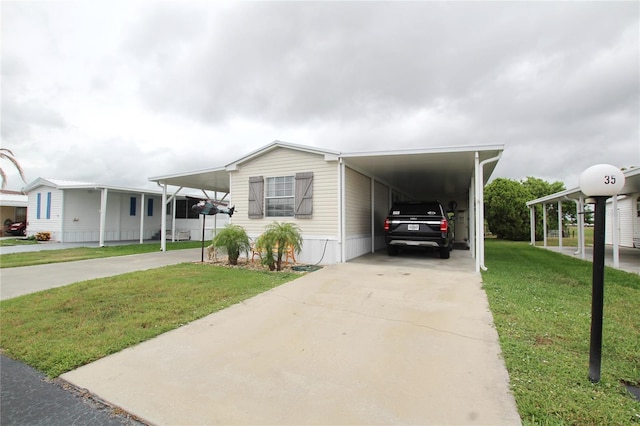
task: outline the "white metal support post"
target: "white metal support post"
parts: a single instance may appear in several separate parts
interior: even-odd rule
[[[558,201],[558,228],[559,242],[558,246],[561,250],[563,246],[563,234],[562,230],[563,230],[562,209],[562,201]]]
[[[161,245],[161,251],[166,251],[166,226],[167,204],[167,183],[162,184],[163,191],[162,195],[161,220],[161,233],[160,237]]]
[[[546,203],[542,203],[543,209],[543,245],[546,249],[547,245],[547,210]]]
[[[619,218],[617,202],[617,196],[612,196],[612,210],[611,214],[612,224],[612,234],[613,268],[619,268]]]
[[[140,244],[143,244],[144,238],[144,216],[145,218],[144,211],[145,199],[145,195],[143,192],[141,195],[141,202],[139,212],[140,210]]]
[[[99,247],[104,247],[105,243],[106,223],[107,204],[108,198],[108,188],[102,188],[101,195],[100,220],[99,243]]]
[[[530,245],[535,246],[535,206],[533,205],[531,206],[530,207]]]

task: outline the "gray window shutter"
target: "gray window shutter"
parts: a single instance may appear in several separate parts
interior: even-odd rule
[[[257,177],[249,177],[249,195],[248,218],[259,219],[264,217],[264,179],[261,175]]]
[[[306,172],[302,173],[297,173],[295,177],[295,218],[312,218],[312,211],[313,203],[312,199],[313,191],[313,172]]]

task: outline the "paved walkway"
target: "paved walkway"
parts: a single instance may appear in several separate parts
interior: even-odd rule
[[[65,285],[76,282],[165,266],[184,262],[201,261],[201,249],[185,249],[166,252],[160,252],[69,262],[12,268],[0,268],[0,300],[3,300],[34,292]]]

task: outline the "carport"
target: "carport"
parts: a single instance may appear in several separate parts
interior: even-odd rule
[[[558,226],[558,235],[562,235],[562,231],[564,224],[564,218],[562,204],[568,202],[574,202],[578,213],[577,217],[578,235],[578,246],[574,254],[585,260],[586,256],[584,232],[585,224],[584,216],[586,205],[593,202],[578,188],[574,188],[555,193],[547,196],[532,200],[526,203],[530,210],[530,221],[531,225],[530,244],[535,246],[536,220],[535,206],[541,205],[543,218],[543,246],[547,248],[548,229],[547,222],[547,204],[557,204]],[[611,232],[611,247],[612,265],[615,269],[620,267],[620,249],[619,239],[621,227],[631,227],[625,231],[634,233],[633,222],[624,224],[620,223],[620,212],[618,206],[619,200],[629,197],[637,198],[640,193],[640,168],[634,168],[623,171],[625,183],[619,195],[611,197],[611,207],[607,217],[610,222],[607,226],[607,232]],[[559,252],[564,252],[562,238],[559,238],[558,247]],[[637,204],[634,217],[640,217]]]
[[[341,231],[340,236],[342,250],[341,261],[345,261],[345,237],[346,209],[341,207],[346,205],[345,171],[347,167],[371,178],[371,252],[375,251],[375,238],[376,228],[374,182],[379,182],[391,188],[404,199],[438,199],[445,205],[451,200],[457,200],[461,221],[466,234],[465,240],[476,263],[476,272],[484,268],[484,244],[483,189],[503,152],[504,145],[471,145],[466,146],[371,152],[356,152],[346,153],[326,152],[324,156],[331,156],[339,165],[339,185],[337,189],[340,212]],[[163,208],[165,209],[169,199],[169,186],[179,187],[170,196],[174,197],[182,188],[191,188],[225,194],[224,199],[230,194],[230,173],[238,162],[234,162],[221,167],[178,174],[149,178],[163,188]],[[261,150],[269,149],[272,145],[295,147],[301,147],[276,141]],[[162,223],[162,235],[165,235],[166,221]],[[162,250],[166,247],[163,239]],[[252,153],[243,158],[252,157]],[[162,217],[166,218],[166,210]]]

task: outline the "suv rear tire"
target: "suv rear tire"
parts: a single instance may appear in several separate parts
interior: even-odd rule
[[[440,247],[440,258],[443,259],[449,259],[450,257],[450,253],[451,251],[449,247]]]
[[[387,252],[389,256],[396,256],[398,253],[398,247],[396,246],[391,245],[387,245]]]

